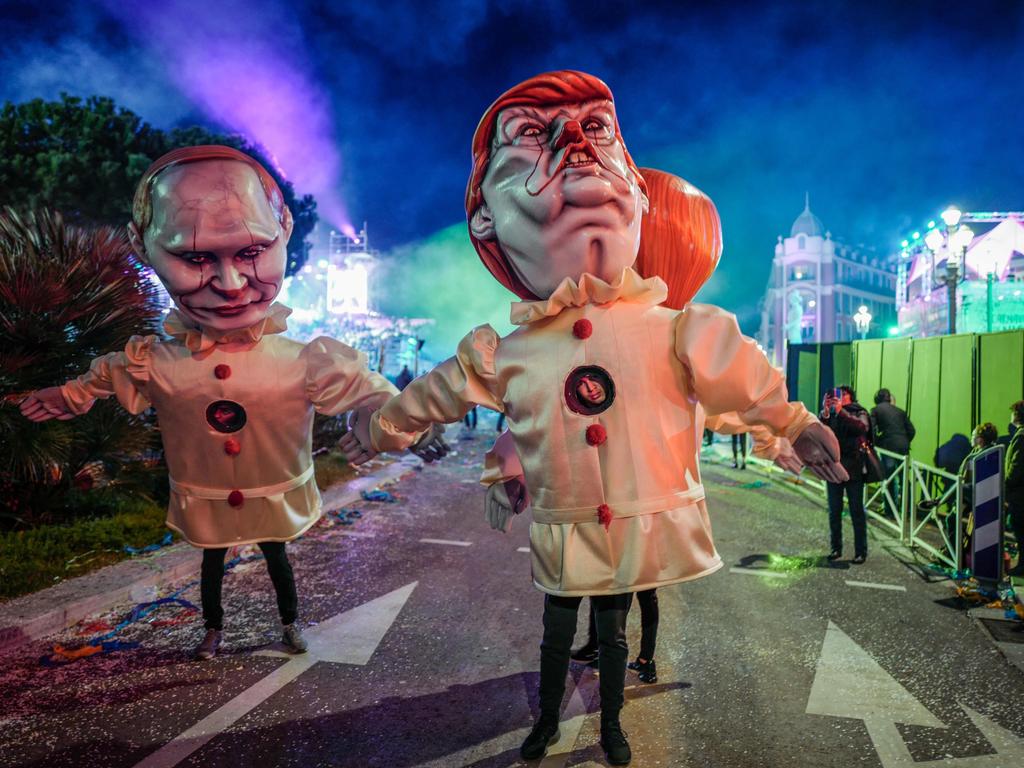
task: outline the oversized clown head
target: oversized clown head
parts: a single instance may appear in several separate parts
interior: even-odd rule
[[[182,313],[199,326],[221,332],[249,327],[263,319],[282,285],[287,259],[286,247],[294,224],[276,181],[256,160],[230,147],[211,145],[174,150],[155,161],[143,176],[136,191],[129,234],[137,254],[151,266]]]
[[[643,214],[647,205],[645,185],[621,138],[611,92],[601,80],[581,72],[561,71],[538,75],[510,89],[495,101],[481,119],[473,140],[474,167],[467,190],[466,206],[471,238],[485,265],[502,284],[524,299],[547,298],[566,276],[576,281],[586,272],[611,283],[636,260]]]

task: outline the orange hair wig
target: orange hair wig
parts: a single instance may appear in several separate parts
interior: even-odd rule
[[[665,305],[679,310],[686,305],[709,278],[718,264],[723,248],[721,224],[716,208],[708,196],[678,176],[654,169],[644,168],[640,170],[647,183],[649,210],[642,220],[640,245],[635,270],[644,277],[659,276],[668,284],[669,292]]]

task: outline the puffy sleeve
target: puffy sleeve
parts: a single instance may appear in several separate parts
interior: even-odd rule
[[[366,406],[375,408],[379,407],[399,391],[383,375],[369,370],[364,354],[330,337],[318,337],[309,343],[304,350],[307,365],[306,376],[306,393],[316,412],[326,415],[333,415]]]
[[[787,402],[785,380],[781,372],[774,368],[752,340],[742,335],[734,315],[709,305],[691,304],[678,314],[675,331],[675,353],[689,374],[692,390],[710,416],[734,412],[737,419],[750,426],[765,426],[775,435],[785,437],[792,443],[805,428],[815,422],[815,417],[799,402]]]
[[[62,394],[70,410],[77,414],[82,414],[89,410],[95,399],[115,396],[121,405],[132,414],[138,414],[150,407],[147,389],[150,376],[150,362],[152,345],[159,339],[154,335],[131,337],[123,351],[109,353],[93,360],[88,372],[68,382],[61,387]]]
[[[496,440],[492,448],[485,453],[484,468],[480,481],[481,485],[488,486],[513,479],[518,479],[524,482],[524,471],[515,446],[514,440],[510,431],[505,430]]]
[[[434,423],[450,423],[458,421],[476,404],[503,413],[504,405],[499,392],[496,378],[495,359],[499,338],[497,334],[488,324],[474,329],[460,342],[456,355],[413,381],[397,396],[391,399],[371,420],[371,436],[374,448],[379,451],[403,450],[414,442],[418,434]]]

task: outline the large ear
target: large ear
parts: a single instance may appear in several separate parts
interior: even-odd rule
[[[136,256],[145,263],[149,265],[149,261],[143,237],[134,221],[128,224],[128,235],[130,243]]]
[[[284,236],[285,243],[289,242],[294,226],[294,222],[292,214],[288,206],[283,205],[280,221]]]
[[[494,221],[492,213],[486,203],[482,203],[473,213],[470,218],[470,230],[473,236],[479,240],[493,240],[496,236]]]

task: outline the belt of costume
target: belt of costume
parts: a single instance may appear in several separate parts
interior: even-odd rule
[[[169,477],[170,488],[172,492],[197,498],[219,500],[227,500],[234,491],[240,491],[247,498],[267,497],[287,492],[302,486],[314,475],[314,465],[310,464],[300,475],[287,481],[271,485],[250,488],[234,489],[210,488],[179,482]]]

